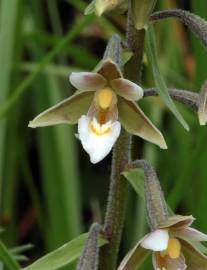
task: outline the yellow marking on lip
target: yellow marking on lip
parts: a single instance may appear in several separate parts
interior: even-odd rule
[[[97,94],[98,103],[101,108],[105,110],[106,109],[107,109],[111,106],[113,98],[113,94],[112,90],[108,87],[106,88],[105,88],[101,90],[99,90],[99,92]]]
[[[92,132],[96,134],[97,136],[101,136],[107,134],[111,132],[111,127],[106,127],[106,128],[102,130],[100,128],[99,130],[92,124],[94,123],[90,123],[89,126]]]
[[[175,259],[176,259],[180,256],[181,250],[181,244],[179,240],[175,238],[170,238],[168,242],[168,247],[167,252],[170,257],[170,258]]]

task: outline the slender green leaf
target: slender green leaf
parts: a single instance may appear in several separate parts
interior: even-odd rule
[[[134,168],[136,169],[131,169],[124,172],[123,173],[123,174],[130,183],[138,195],[144,200],[145,200],[144,189],[144,173],[142,169]]]
[[[6,270],[20,270],[20,268],[16,261],[15,261],[13,257],[10,253],[9,251],[3,243],[4,242],[0,241],[0,260],[4,265]]]
[[[95,0],[92,0],[90,4],[86,7],[84,14],[87,15],[92,14],[95,10]]]
[[[13,257],[15,261],[19,262],[23,262],[28,261],[28,257],[24,255],[12,255],[12,257]]]
[[[191,39],[192,53],[194,57],[195,61],[195,78],[194,82],[196,85],[196,87],[200,88],[204,81],[207,77],[206,71],[204,67],[207,60],[207,20],[207,1],[203,0],[198,1],[192,1],[191,7],[193,13],[187,13],[189,12],[184,13],[191,18],[193,19],[189,21],[191,21],[195,23],[197,22],[197,26],[190,28],[197,36],[193,34],[191,35]],[[202,45],[201,47],[200,42],[201,40],[206,50],[203,50]],[[198,14],[200,16],[198,16],[194,14]],[[181,21],[184,21],[184,17],[183,20]]]
[[[0,4],[0,32],[1,36],[0,37],[0,62],[2,67],[0,74],[0,103],[3,104],[9,93],[11,81],[12,69],[14,53],[15,43],[15,33],[18,17],[19,0],[2,0]],[[0,127],[0,158],[1,162],[0,165],[0,197],[2,201],[2,181],[3,177],[2,173],[4,164],[4,153],[5,139],[6,125],[5,121],[2,121]]]
[[[188,125],[182,116],[177,109],[172,100],[168,92],[168,90],[164,80],[160,72],[158,63],[158,59],[156,51],[157,50],[156,45],[154,30],[152,25],[149,25],[147,32],[147,53],[149,62],[152,67],[155,83],[158,89],[158,92],[160,96],[164,102],[172,112],[178,120],[183,126],[186,130],[190,130]]]
[[[33,248],[33,245],[29,243],[30,244],[27,244],[19,246],[14,247],[10,249],[10,252],[14,254],[19,254],[23,252],[27,251]]]
[[[141,197],[141,199],[145,201],[145,190],[144,185],[145,177],[143,169],[137,168],[132,168],[134,169],[130,169],[123,172],[123,174],[132,186],[137,194]],[[173,212],[169,206],[167,205],[168,212],[171,216],[173,213]]]
[[[81,254],[83,250],[86,241],[88,237],[88,233],[81,235],[75,239],[67,243],[61,247],[54,251],[46,255],[27,267],[22,269],[23,270],[54,270],[59,269],[59,268],[69,264],[76,260]],[[99,246],[104,246],[107,242],[104,238],[100,238]]]

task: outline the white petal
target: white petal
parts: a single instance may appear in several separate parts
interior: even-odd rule
[[[115,79],[110,82],[111,85],[115,92],[119,95],[128,100],[135,101],[136,101],[142,98],[143,96],[143,89],[138,85],[134,83],[129,80],[121,78],[119,79]]]
[[[113,123],[109,122],[105,124],[105,127],[107,127],[111,128],[111,132],[106,133],[102,135],[96,135],[91,129],[89,125],[91,120],[86,116],[83,115],[79,120],[78,125],[78,129],[79,137],[81,141],[83,147],[90,157],[90,161],[95,164],[96,163],[100,161],[108,155],[116,141],[119,136],[121,130],[121,126],[119,122],[117,121]],[[98,128],[99,124],[96,120],[93,120],[94,126]]]
[[[90,72],[74,72],[70,75],[69,79],[71,83],[76,89],[86,91],[95,91],[102,88],[106,85],[106,81],[104,77],[101,75],[96,73]]]
[[[146,249],[148,249],[154,251],[163,251],[167,249],[168,245],[169,235],[167,230],[158,229],[153,232],[149,234],[145,237],[141,243],[141,246]]]

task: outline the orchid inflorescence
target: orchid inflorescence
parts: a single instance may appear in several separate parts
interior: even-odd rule
[[[136,102],[148,96],[157,96],[159,91],[155,88],[145,90],[135,82],[124,77],[124,65],[129,59],[123,64],[120,60],[124,51],[124,42],[116,35],[110,39],[103,58],[93,72],[74,72],[70,74],[69,80],[76,90],[72,96],[41,113],[33,120],[28,125],[33,128],[62,124],[78,124],[78,132],[76,136],[80,141],[84,150],[89,154],[91,163],[98,163],[107,156],[119,138],[122,128],[130,134],[141,138],[157,145],[163,149],[168,148],[162,134],[153,124]],[[207,258],[203,252],[204,248],[199,242],[207,240],[206,235],[190,227],[194,219],[192,216],[174,215],[167,205],[158,179],[156,174],[147,161],[139,161],[127,165],[128,170],[135,167],[142,168],[145,174],[145,205],[151,232],[138,241],[136,245],[125,257],[117,270],[137,270],[148,255],[152,253],[152,263],[155,270],[207,270]],[[136,31],[146,31],[149,20],[155,21],[172,16],[180,19],[196,33],[207,48],[207,40],[204,34],[207,33],[207,23],[200,18],[188,12],[176,10],[157,13],[150,16],[151,11],[157,1],[149,0],[142,1],[130,0],[126,1],[120,0],[93,0],[87,9],[86,14],[93,12],[99,15],[106,13],[113,14],[117,12],[123,12],[131,8],[133,12],[129,12]],[[168,93],[171,98],[180,102],[196,111],[201,125],[205,125],[207,121],[207,83],[205,83],[200,94],[176,89],[169,89]],[[97,240],[98,234],[96,229],[94,234],[94,228],[101,227],[97,225],[91,229],[94,241],[90,241],[90,236],[79,264],[78,269],[85,270],[84,265],[94,265],[91,270],[97,270],[98,253],[93,250],[98,248]],[[95,264],[90,256],[90,262],[86,263],[86,255],[91,248]],[[94,242],[96,247],[90,244]],[[111,186],[116,189],[115,185]]]

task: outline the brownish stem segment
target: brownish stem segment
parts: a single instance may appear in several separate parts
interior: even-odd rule
[[[113,155],[111,175],[111,181],[107,207],[104,226],[104,230],[107,237],[110,243],[101,249],[100,256],[100,263],[99,270],[116,270],[117,259],[123,230],[126,209],[128,189],[128,184],[121,174],[125,166],[130,160],[130,154],[131,136],[126,131],[122,130],[121,134],[115,146],[113,151]],[[128,19],[127,32],[127,49],[133,52],[133,57],[126,63],[124,70],[124,77],[136,83],[139,82],[141,71],[143,52],[145,32],[144,30],[137,31],[134,27],[132,21],[131,7],[129,3]]]
[[[124,168],[130,159],[130,153],[131,137],[126,131],[122,130],[121,134],[115,146],[113,151],[112,166],[111,176],[110,191],[109,190],[107,209],[105,218],[104,229],[105,234],[109,240],[109,244],[101,249],[100,258],[100,270],[116,270],[116,264],[122,233],[125,215],[126,206],[128,189],[128,183],[121,174]]]
[[[132,22],[129,18],[128,20],[127,39],[127,46],[129,50],[133,52],[133,57],[127,62],[125,66],[124,71],[125,78],[126,78],[136,83],[139,83],[140,77],[141,76],[142,60],[144,44],[145,34],[145,30],[137,30],[133,27]]]
[[[196,112],[198,111],[199,103],[199,94],[188,90],[184,90],[178,89],[170,88],[168,89],[170,97],[176,101],[177,101],[185,105],[190,108]],[[156,88],[151,88],[149,89],[145,89],[144,93],[144,97],[159,96],[158,92]]]

